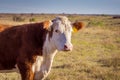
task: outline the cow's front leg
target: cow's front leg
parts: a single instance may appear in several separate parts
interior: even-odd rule
[[[52,64],[54,55],[46,55],[48,56],[43,56],[43,60],[40,68],[40,71],[35,72],[35,76],[34,77],[35,80],[44,80],[47,76],[49,73],[51,69]]]
[[[34,75],[32,71],[32,67],[31,67],[30,63],[18,62],[17,65],[21,74],[21,76],[22,80],[33,80]]]

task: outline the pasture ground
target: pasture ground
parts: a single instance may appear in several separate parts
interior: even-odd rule
[[[46,79],[47,80],[120,80],[120,19],[113,19],[113,16],[102,15],[98,16],[94,15],[66,15],[72,22],[77,20],[78,21],[83,21],[87,23],[88,25],[82,30],[77,33],[73,33],[72,38],[72,42],[74,46],[74,48],[72,52],[58,52],[56,56],[55,57],[53,64],[52,69],[49,75]],[[32,17],[36,18],[35,19],[34,23],[35,22],[43,21],[49,19],[53,19],[53,18],[58,15],[52,14],[51,15],[45,14],[37,15],[39,14],[34,15],[22,14],[18,15],[14,14],[0,14],[0,24],[11,25],[17,25],[26,23],[30,23],[29,20]],[[0,73],[0,80],[20,80],[20,76],[19,74],[15,72],[11,72],[7,73],[3,72],[5,73]],[[23,21],[18,21],[16,22],[12,20],[13,15],[14,16],[19,16],[25,18],[25,20]]]

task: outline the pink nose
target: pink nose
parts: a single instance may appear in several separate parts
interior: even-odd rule
[[[71,51],[73,47],[72,45],[64,45],[64,50],[67,51]]]

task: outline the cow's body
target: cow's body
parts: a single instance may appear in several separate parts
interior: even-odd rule
[[[41,22],[41,23],[28,24],[19,26],[15,26],[11,28],[9,28],[0,33],[0,70],[10,69],[14,68],[16,64],[21,74],[22,80],[41,80],[45,78],[49,72],[51,68],[52,63],[55,53],[56,55],[57,50],[68,51],[72,49],[71,40],[71,28],[70,24],[67,23],[67,18],[66,17],[64,18],[60,17],[53,21],[53,24],[49,23],[50,24]],[[48,30],[48,27],[51,26],[52,24],[52,26],[51,30]],[[64,20],[65,18],[66,20]]]
[[[24,66],[31,66],[30,68],[32,67],[31,64],[33,64],[35,62],[36,58],[37,55],[41,56],[42,54],[43,42],[44,44],[46,34],[47,32],[47,30],[43,29],[43,24],[41,23],[35,23],[37,24],[33,24],[18,26],[16,26],[6,30],[1,33],[0,34],[0,69],[10,69],[14,68],[16,63],[17,63],[18,67],[19,65],[21,66],[22,64],[23,68],[22,66],[21,68],[24,73],[27,72],[23,70]]]

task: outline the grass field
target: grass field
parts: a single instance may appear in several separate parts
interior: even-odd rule
[[[72,38],[72,42],[74,46],[74,48],[72,52],[58,52],[54,60],[52,69],[49,75],[46,80],[120,80],[120,19],[113,19],[113,16],[101,15],[102,16],[90,15],[67,15],[69,19],[73,22],[74,21],[83,21],[87,23],[88,25],[82,30],[77,33],[73,33]],[[12,16],[16,15],[14,14],[8,15],[1,14],[0,17],[0,24],[17,25],[19,24],[30,23],[29,21],[30,15],[22,15],[25,19],[24,21],[16,22],[12,20]],[[20,76],[18,73],[14,72],[10,72],[8,73],[0,73],[0,80],[20,80]],[[47,15],[44,14],[40,15],[32,15],[35,19],[36,20],[33,22],[37,22],[49,19],[53,19],[55,16],[59,16],[57,15]]]

